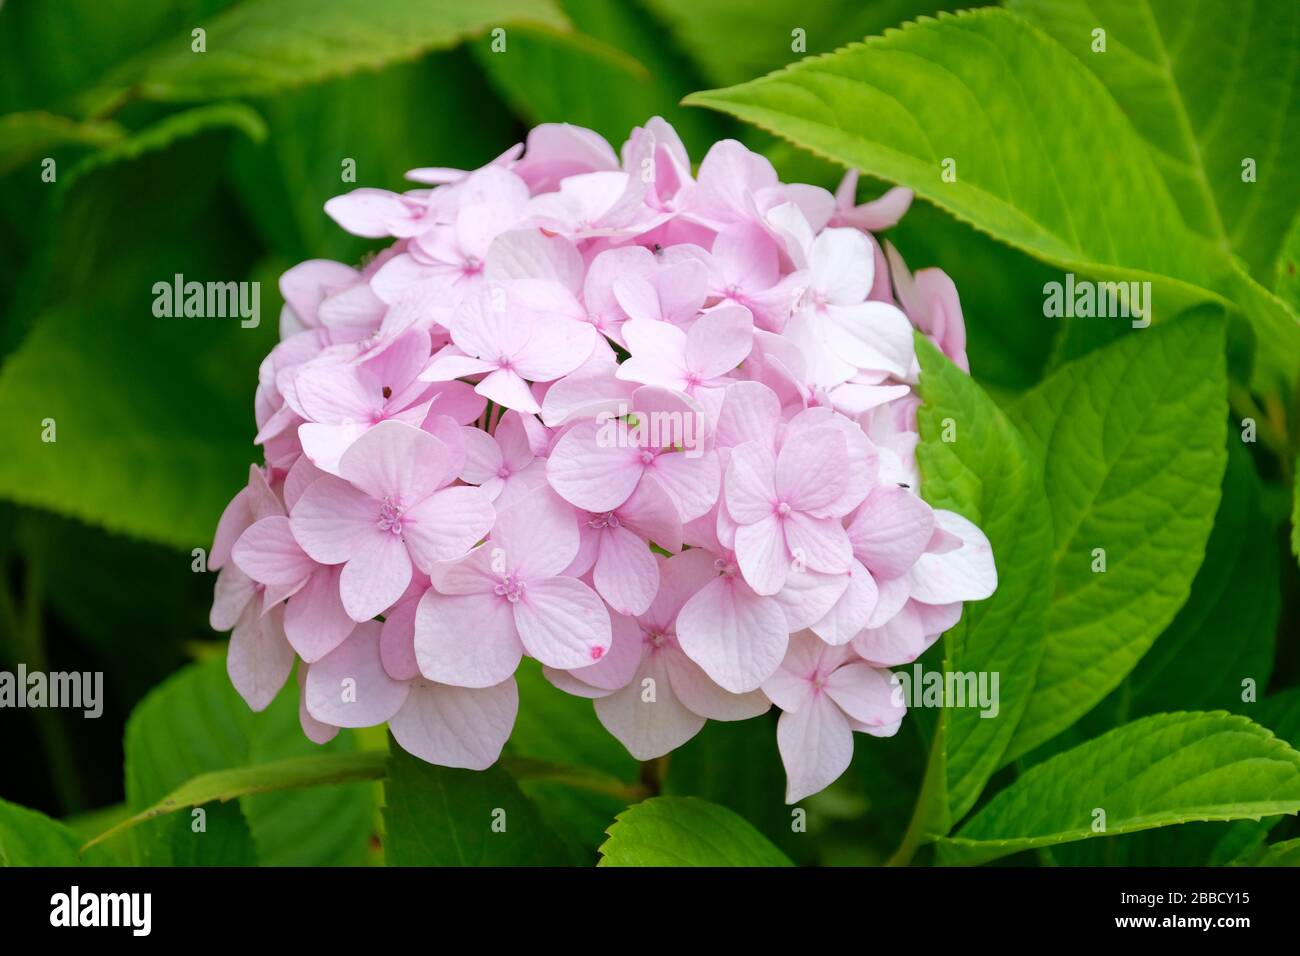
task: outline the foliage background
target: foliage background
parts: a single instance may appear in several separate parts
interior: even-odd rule
[[[836,185],[844,152],[804,130],[805,152],[759,128],[781,126],[779,94],[701,96],[703,109],[679,105],[692,92],[744,83],[796,60],[791,30],[803,29],[808,54],[827,52],[911,19],[969,5],[919,0],[748,3],[740,0],[85,0],[7,0],[0,16],[0,669],[104,670],[107,710],[96,722],[58,711],[0,712],[0,798],[66,820],[87,837],[201,772],[317,752],[298,736],[293,688],[256,720],[225,685],[222,641],[206,625],[213,578],[190,568],[253,456],[252,396],[258,363],[275,341],[279,273],[305,257],[355,261],[376,244],[345,235],[320,211],[325,199],[354,187],[340,178],[343,160],[355,160],[357,185],[402,189],[407,168],[482,165],[543,121],[586,124],[619,145],[633,126],[658,113],[676,125],[696,163],[714,140],[733,136],[770,155],[784,180]],[[1250,322],[1256,285],[1295,301],[1296,189],[1274,186],[1263,208],[1229,222],[1252,287],[1236,284],[1202,311],[1226,314],[1232,422],[1210,401],[1208,416],[1230,450],[1216,512],[1217,471],[1198,480],[1215,516],[1213,534],[1190,542],[1191,601],[1172,603],[1151,648],[1116,689],[1087,701],[1054,739],[1031,739],[993,778],[993,791],[1048,755],[1146,714],[1194,708],[1243,711],[1236,674],[1256,674],[1276,733],[1300,743],[1297,567],[1287,543],[1297,414],[1286,415],[1291,386],[1263,385],[1258,368],[1300,364],[1292,337],[1258,345],[1269,325]],[[643,773],[580,702],[525,671],[511,767],[470,778],[401,760],[380,822],[377,785],[362,782],[209,805],[217,835],[198,851],[177,836],[188,817],[164,818],[105,845],[103,861],[198,863],[362,863],[380,859],[377,827],[427,834],[456,828],[421,796],[441,790],[463,807],[508,800],[546,841],[389,847],[389,862],[589,862]],[[1300,27],[1283,0],[1243,4],[1255,20],[1203,24],[1194,35],[1240,39],[1230,53],[1249,67],[1203,99],[1230,117],[1210,120],[1191,97],[1180,108],[1196,131],[1168,127],[1178,110],[1124,100],[1125,85],[1090,88],[1045,147],[1061,155],[1063,201],[1082,209],[1085,166],[1108,168],[1122,191],[1129,155],[1146,143],[1193,232],[1207,168],[1236,167],[1234,136],[1266,131],[1292,182],[1300,135],[1295,115],[1269,112],[1295,89]],[[792,834],[771,718],[709,726],[668,763],[664,793],[701,797],[736,811],[797,863],[882,863],[909,828],[935,731],[933,714],[919,713],[890,741],[861,737],[851,772],[809,802],[809,835]],[[955,204],[919,201],[890,236],[913,269],[938,264],[952,275],[963,298],[973,378],[1034,444],[1038,384],[1116,336],[1118,326],[1043,318],[1043,289],[1071,259],[1016,240]],[[1014,862],[1223,862],[1267,834],[1224,822],[1192,824],[1010,857]],[[151,313],[153,283],[174,276],[261,281],[261,326],[245,330],[234,320],[157,320]],[[1116,39],[1149,36],[1114,3],[1016,1],[1007,6],[1067,43],[1070,23],[1106,22]],[[598,787],[572,788],[537,763],[581,766],[601,775]],[[976,136],[992,154],[1016,141],[992,116]],[[343,753],[385,746],[381,736],[345,733],[331,748]],[[952,105],[895,65],[905,95]],[[870,128],[880,103],[846,97],[844,109]],[[1235,442],[1243,410],[1259,416],[1260,444]],[[1132,125],[1119,139],[1094,134],[1122,108]],[[1153,54],[1136,44],[1113,51],[1123,70]],[[1154,443],[1130,467],[1163,468],[1166,451]],[[1197,96],[1194,76],[1170,74],[1170,89]],[[208,28],[208,54],[190,53],[193,27]],[[1153,383],[1151,401],[1180,404],[1183,394]],[[493,53],[489,30],[506,28],[507,52]],[[43,419],[57,420],[58,442],[39,441]],[[44,158],[57,161],[57,181],[41,181]],[[1199,167],[1180,153],[1190,144],[1207,154]],[[1152,24],[1170,14],[1169,3],[1151,3]],[[890,184],[864,177],[863,196]],[[1161,254],[1136,266],[1159,274]],[[1288,820],[1270,838],[1296,835]],[[863,146],[866,170],[880,156]]]

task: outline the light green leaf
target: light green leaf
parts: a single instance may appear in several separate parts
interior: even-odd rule
[[[1062,47],[1021,19],[999,9],[985,9],[918,23],[739,86],[694,94],[685,102],[725,111],[833,160],[903,185],[1001,240],[1065,270],[1111,281],[1152,281],[1152,320],[1162,322],[1201,300],[1235,305],[1251,320],[1258,343],[1255,382],[1269,386],[1296,380],[1295,364],[1286,358],[1300,352],[1300,319],[1245,272],[1221,247],[1187,228],[1147,148],[1101,82]],[[1085,144],[1105,144],[1101,154]]]
[[[970,6],[957,0],[876,0],[870,3],[808,3],[801,0],[768,0],[758,5],[747,0],[646,0],[647,5],[667,23],[674,37],[701,67],[710,83],[736,84],[787,65],[806,55],[824,53],[924,15]]]
[[[1267,0],[1193,4],[1180,0],[1009,0],[1008,8],[1050,34],[1101,80],[1144,141],[1188,226],[1244,260],[1260,284],[1271,284],[1281,242],[1300,203],[1300,178],[1295,175],[1292,158],[1300,153],[1300,113],[1292,102],[1300,75],[1300,4]],[[1093,52],[1095,29],[1105,30],[1105,52]],[[1246,180],[1245,161],[1251,162],[1251,181]]]
[[[150,810],[196,777],[310,754],[318,761],[323,750],[304,738],[298,725],[296,686],[285,689],[266,712],[253,714],[230,686],[223,659],[189,666],[156,689],[138,705],[128,722],[125,739],[127,804],[133,813],[149,818]],[[166,865],[190,859],[210,859],[222,840],[232,844],[217,855],[254,860],[265,865],[301,865],[360,864],[371,831],[374,803],[369,784],[349,783],[275,793],[252,789],[235,802],[206,804],[207,832],[194,832],[191,813],[146,820],[132,829],[140,863]],[[324,747],[324,754],[335,756],[355,750],[351,734],[344,732]],[[251,786],[248,777],[224,778],[234,789]],[[198,786],[185,797],[199,797]]]
[[[87,865],[105,865],[112,861],[98,849],[83,856],[80,849],[81,842],[71,829],[37,811],[0,799],[0,867],[63,867]]]
[[[937,841],[938,860],[947,864],[975,864],[1028,849],[1194,821],[1233,820],[1300,811],[1300,754],[1248,719],[1220,712],[1186,712],[1145,717],[1034,767],[990,801],[954,836]],[[1104,832],[1094,830],[1099,811],[1104,812]]]
[[[1005,757],[1010,760],[1049,739],[1090,710],[1126,676],[1187,599],[1192,581],[1202,561],[1217,507],[1225,462],[1226,396],[1222,324],[1209,317],[1189,317],[1164,326],[1134,331],[1118,342],[1063,367],[1018,403],[1013,411],[1023,433],[1042,460],[1055,537],[1055,578],[1045,651],[1033,696]]]
[[[609,838],[602,846],[600,866],[647,866],[780,867],[792,865],[789,859],[746,821],[731,811],[697,797],[653,797],[637,804],[620,814],[608,830]]]
[[[968,811],[999,764],[1030,699],[1042,652],[1052,574],[1051,518],[1038,462],[1010,421],[982,390],[924,339],[917,336],[918,357],[921,362],[918,460],[922,477],[920,493],[932,506],[958,512],[979,526],[989,538],[998,571],[998,589],[990,599],[966,605],[961,621],[945,638],[945,668],[950,671],[999,674],[999,711],[995,717],[981,718],[979,707],[944,709],[935,747],[942,751],[942,768],[933,764],[927,772],[927,789],[935,796],[936,774],[944,775],[934,818],[926,822],[927,831],[941,833]]]
[[[4,175],[32,159],[49,155],[50,151],[67,146],[95,147],[108,145],[125,135],[125,131],[113,122],[81,122],[47,112],[35,111],[0,116],[0,175]]]
[[[757,718],[741,721],[709,721],[697,735],[669,755],[663,793],[669,796],[696,796],[734,811],[792,858],[805,862],[813,849],[803,835],[791,831],[792,809],[784,800],[786,777],[776,742],[775,712]],[[867,738],[863,746],[885,742],[876,738]],[[894,745],[893,737],[884,746]],[[856,735],[855,744],[864,736]]]
[[[87,847],[96,845],[143,822],[187,808],[200,806],[215,801],[226,802],[240,797],[285,790],[380,779],[384,776],[387,754],[375,750],[293,758],[254,766],[235,768],[202,774],[188,781],[151,806],[115,824],[88,841]]]
[[[1053,850],[1052,855],[1058,864],[1076,866],[1224,866],[1247,856],[1264,843],[1281,818],[1275,816],[1252,820],[1239,820],[1231,822],[1192,822],[1173,828],[1160,828],[1133,833],[1102,841],[1090,840],[1064,845]],[[1232,710],[1250,719],[1296,749],[1300,749],[1300,689],[1294,689],[1256,701],[1241,701],[1243,690],[1237,683]],[[1189,697],[1189,690],[1220,670],[1216,664],[1204,659],[1199,681],[1175,684],[1170,688],[1171,694],[1179,688]],[[1068,732],[1053,740],[1052,744],[1073,736],[1082,727],[1096,722],[1096,710]],[[1232,641],[1233,630],[1229,626],[1219,634],[1220,644]],[[1157,703],[1156,699],[1145,696],[1133,700],[1135,706]],[[1122,700],[1125,684],[1111,696]],[[1097,711],[1116,706],[1109,698]],[[1212,696],[1214,702],[1226,698],[1226,693]],[[1119,723],[1129,719],[1121,715]]]
[[[472,5],[452,0],[248,0],[195,25],[206,31],[204,53],[194,52],[191,31],[183,31],[126,64],[85,100],[92,112],[135,92],[149,100],[188,101],[271,95],[279,91],[414,59],[433,50],[450,48],[468,37],[511,25],[528,24],[562,31],[568,24],[550,0],[480,0]]]
[[[575,862],[564,844],[544,820],[536,805],[520,791],[513,777],[500,764],[481,772],[436,766],[408,754],[390,738],[390,764],[385,788],[384,837],[385,862],[393,866],[487,866],[562,865]]]

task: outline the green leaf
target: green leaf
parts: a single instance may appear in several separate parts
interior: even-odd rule
[[[529,123],[568,122],[594,129],[618,148],[634,127],[659,114],[673,124],[698,163],[704,152],[721,135],[726,125],[722,118],[680,108],[679,101],[701,82],[692,65],[661,41],[661,28],[635,3],[611,3],[606,0],[561,0],[561,6],[580,34],[563,35],[534,31],[516,31],[509,36],[506,53],[496,53],[487,44],[476,44],[472,53],[502,95]],[[622,59],[610,58],[608,50],[622,51]]]
[[[1209,318],[1189,317],[1164,326],[1134,331],[1119,342],[1066,365],[1021,400],[1013,410],[1027,439],[1042,460],[1055,537],[1055,577],[1045,650],[1033,697],[1005,757],[1014,759],[1068,727],[1109,693],[1131,670],[1184,603],[1204,555],[1218,502],[1225,460],[1226,396],[1222,324]]]
[[[92,158],[60,206],[43,273],[50,277],[48,293],[38,298],[36,326],[0,369],[0,496],[186,550],[208,545],[218,516],[253,459],[251,406],[257,366],[274,341],[277,291],[262,280],[261,321],[257,328],[242,328],[240,318],[163,318],[153,315],[155,282],[172,282],[176,273],[196,281],[246,280],[256,247],[229,196],[222,192],[211,157],[225,145],[225,125],[108,166]],[[55,442],[41,440],[47,421],[53,420]],[[183,121],[175,116],[165,122],[172,131]],[[18,338],[23,330],[11,325],[5,331]]]
[[[674,37],[704,71],[709,82],[720,84],[736,84],[785,66],[807,54],[827,53],[852,41],[856,41],[918,17],[962,8],[961,0],[876,0],[870,3],[807,3],[802,0],[767,0],[759,5],[744,0],[646,0],[648,6],[667,23]],[[800,41],[804,48],[795,51]]]
[[[519,782],[522,791],[536,803],[545,818],[561,837],[572,842],[593,864],[608,821],[630,803],[647,795],[637,784],[638,763],[599,722],[590,701],[564,693],[550,684],[534,661],[525,661],[516,674],[520,697],[519,712],[503,760]],[[527,764],[539,762],[577,768],[606,782],[607,786],[575,786],[554,776],[527,772]]]
[[[82,857],[79,838],[70,828],[36,811],[0,799],[0,867],[57,866],[105,865],[111,860],[99,850]]]
[[[1220,712],[1188,712],[1145,717],[1034,767],[990,801],[954,836],[937,841],[938,861],[948,864],[975,864],[1024,850],[1104,836],[1111,836],[1191,821],[1233,820],[1300,811],[1300,754],[1248,719]],[[1097,810],[1104,811],[1104,832],[1094,831]]]
[[[1038,462],[1011,422],[971,378],[963,373],[919,335],[916,342],[921,366],[918,461],[922,475],[921,494],[933,506],[958,512],[979,526],[989,538],[998,570],[999,587],[991,598],[966,605],[961,621],[945,638],[946,670],[999,674],[999,712],[995,718],[981,719],[979,707],[946,709],[941,714],[936,750],[943,760],[928,771],[927,787],[932,789],[942,781],[935,818],[927,822],[931,832],[942,833],[969,810],[1000,761],[1030,699],[1042,652],[1052,573],[1051,518]]]
[[[1275,816],[1227,823],[1197,822],[1128,834],[1103,841],[1087,840],[1055,848],[1051,854],[1059,864],[1077,866],[1223,866],[1247,856],[1263,845],[1281,818]],[[1300,749],[1300,689],[1294,689],[1257,701],[1242,701],[1243,689],[1236,683],[1232,709],[1247,717],[1296,749]],[[1093,723],[1094,714],[1051,743],[1070,736],[1085,724]],[[1216,665],[1204,659],[1201,681],[1214,672]],[[1185,695],[1200,682],[1180,684]],[[1152,703],[1149,698],[1134,698],[1134,704]],[[1224,636],[1234,632],[1228,627],[1219,636],[1222,645]],[[1126,687],[1122,684],[1112,697],[1120,696]]]
[[[566,864],[574,861],[570,853],[543,818],[536,805],[521,792],[513,777],[498,764],[482,772],[435,766],[408,754],[390,738],[390,758],[384,809],[384,847],[386,864],[394,866],[505,866]]]
[[[106,146],[123,137],[126,131],[113,122],[81,122],[47,112],[36,111],[0,116],[0,175],[4,175],[36,157],[48,156],[51,151],[70,145],[86,147]]]
[[[663,790],[665,795],[699,797],[733,811],[752,825],[788,855],[803,862],[811,849],[805,834],[792,831],[792,808],[784,803],[785,772],[776,743],[775,714],[743,721],[709,721],[697,735],[670,755]]]
[[[1250,865],[1260,867],[1300,867],[1300,837],[1268,846],[1263,853],[1252,860]]]
[[[939,267],[951,277],[958,291],[967,333],[967,352],[972,375],[985,387],[1025,390],[1040,381],[1049,365],[1059,328],[1057,321],[1041,316],[1044,284],[1059,277],[1051,268],[1000,242],[928,203],[915,203],[888,235],[913,273],[927,267]],[[1007,316],[1023,317],[1015,322],[1006,321]]]
[[[189,29],[127,63],[87,98],[91,111],[112,103],[132,91],[152,100],[188,101],[271,95],[279,91],[414,59],[430,51],[452,47],[464,39],[502,26],[528,24],[559,30],[567,29],[567,22],[550,0],[480,0],[472,5],[449,0],[248,0],[195,25],[206,31],[205,52],[195,52]]]
[[[793,865],[787,857],[744,819],[727,809],[697,797],[655,797],[637,804],[620,814],[608,830],[609,838],[602,846],[600,866],[639,866],[780,867]]]
[[[1191,4],[1178,0],[1009,0],[1008,8],[1050,34],[1102,81],[1144,141],[1188,226],[1244,259],[1260,284],[1271,284],[1281,242],[1300,203],[1300,177],[1294,175],[1291,158],[1300,153],[1300,115],[1291,102],[1300,74],[1300,4],[1262,0],[1244,0],[1231,4]],[[1093,51],[1095,28],[1105,30],[1105,53]],[[1254,160],[1254,181],[1243,181],[1243,160]]]
[[[1068,271],[1110,281],[1150,281],[1155,305],[1150,317],[1158,323],[1203,300],[1236,305],[1252,321],[1257,341],[1256,383],[1269,386],[1296,380],[1295,364],[1286,358],[1300,352],[1300,319],[1252,278],[1225,250],[1187,228],[1145,144],[1100,81],[1060,45],[1015,16],[996,8],[920,22],[736,87],[693,94],[685,102],[730,113],[835,161],[905,186],[1006,243]],[[1105,144],[1104,159],[1086,144]],[[1061,143],[1086,145],[1062,150]]]
[[[237,770],[247,775],[250,765],[275,764],[291,756],[347,754],[354,749],[353,738],[345,732],[321,749],[305,739],[298,725],[296,687],[280,694],[266,712],[253,714],[230,686],[223,659],[188,667],[160,686],[136,708],[128,722],[125,741],[127,803],[133,813],[149,817],[151,809],[192,780],[217,771]],[[132,829],[140,862],[157,866],[215,854],[206,844],[232,843],[230,855],[270,865],[360,864],[371,831],[374,805],[370,787],[364,783],[352,783],[267,794],[254,787],[244,795],[232,793],[239,803],[219,804],[223,793],[214,793],[206,807],[207,832],[193,832],[190,814],[147,820]],[[250,786],[249,777],[223,778],[233,788]],[[196,787],[186,798],[203,796]],[[269,771],[283,777],[283,769]]]
[[[124,60],[165,36],[186,32],[234,0],[130,0],[128,16],[121,5],[100,0],[60,0],[56,3],[11,2],[0,6],[0,113],[39,109],[54,109],[67,104],[76,94],[103,77]]]
[[[1221,500],[1206,549],[1206,557],[1191,586],[1190,597],[1130,675],[1127,693],[1129,717],[1182,708],[1242,710],[1243,679],[1250,678],[1259,689],[1267,686],[1272,670],[1279,607],[1277,550],[1265,544],[1275,539],[1276,527],[1261,507],[1262,487],[1249,454],[1231,432]]]
[[[156,803],[103,831],[86,844],[89,848],[143,822],[187,808],[200,806],[215,801],[226,802],[240,797],[277,791],[380,779],[384,776],[387,755],[376,750],[294,758],[255,766],[237,768],[202,774],[186,782]]]

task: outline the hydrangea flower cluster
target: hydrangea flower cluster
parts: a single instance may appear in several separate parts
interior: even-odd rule
[[[777,734],[792,803],[825,787],[849,766],[855,733],[893,735],[906,710],[887,668],[912,661],[960,618],[963,602],[989,597],[997,579],[988,539],[965,518],[929,506],[918,494],[914,327],[965,368],[963,320],[954,284],[938,269],[909,274],[895,250],[872,237],[905,213],[912,195],[902,188],[857,206],[853,172],[836,192],[780,182],[770,162],[733,140],[714,144],[695,172],[675,131],[658,117],[632,132],[619,155],[593,131],[562,124],[537,126],[521,144],[474,172],[428,167],[407,174],[423,187],[399,194],[365,187],[327,202],[325,211],[354,235],[396,240],[361,268],[315,259],[282,276],[281,340],[260,367],[255,436],[266,457],[221,516],[209,564],[219,570],[211,624],[232,632],[227,669],[251,708],[264,709],[298,667],[304,732],[321,743],[343,728],[387,724],[400,746],[432,764],[482,769],[497,760],[518,712],[515,671],[527,655],[560,690],[592,700],[600,721],[639,760],[655,759],[690,740],[708,720],[745,720],[779,707]]]

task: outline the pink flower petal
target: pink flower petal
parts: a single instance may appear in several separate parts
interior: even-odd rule
[[[687,601],[678,616],[677,631],[680,646],[717,684],[734,693],[744,693],[757,689],[780,665],[789,640],[784,612],[776,602],[758,595],[733,577],[716,577]]]
[[[227,657],[227,670],[233,685],[253,711],[263,711],[270,705],[292,672],[295,656],[284,635],[282,609],[277,606],[264,616],[258,616],[253,606],[249,606],[232,631]]]
[[[463,687],[490,687],[512,676],[521,660],[522,650],[510,604],[494,594],[443,595],[431,590],[421,598],[415,618],[414,648],[420,671],[430,680]]]
[[[412,564],[406,546],[396,535],[376,530],[344,567],[340,579],[340,593],[343,605],[349,615],[357,622],[367,621],[384,612],[400,598],[411,580]]]
[[[357,625],[343,607],[340,591],[341,566],[321,567],[309,577],[305,586],[292,597],[285,611],[285,634],[294,649],[305,662],[312,663],[329,653],[346,639]]]
[[[389,727],[399,745],[416,757],[438,765],[483,771],[496,762],[513,726],[518,709],[518,691],[513,677],[493,687],[481,689],[456,688],[417,680],[411,682],[409,695],[404,706],[389,720]]]
[[[369,622],[357,628],[352,635],[336,649],[310,666],[305,686],[307,711],[317,720],[338,727],[369,727],[382,723],[394,715],[406,700],[408,684],[392,679],[382,665],[379,642],[380,624]]]
[[[522,597],[514,606],[515,623],[521,640],[530,655],[549,666],[564,669],[581,667],[599,660],[610,648],[612,641],[609,613],[597,594],[575,578],[553,577],[529,581]]]

